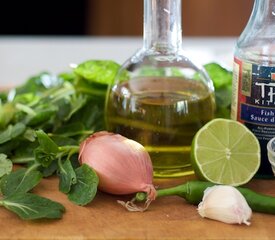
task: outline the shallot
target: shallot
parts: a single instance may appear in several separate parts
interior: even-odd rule
[[[82,142],[80,146],[79,161],[81,164],[86,163],[95,170],[99,178],[99,190],[113,194],[129,194],[139,192],[143,192],[147,193],[147,199],[149,203],[156,198],[156,191],[153,185],[153,169],[151,160],[149,155],[145,148],[142,145],[135,141],[127,138],[121,135],[105,131],[101,131],[96,133],[95,133]],[[119,202],[122,204],[129,210],[138,211],[135,205],[132,210],[130,205],[133,206],[133,202],[128,203]]]

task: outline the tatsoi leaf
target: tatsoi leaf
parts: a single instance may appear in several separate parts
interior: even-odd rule
[[[11,160],[7,158],[8,157],[4,154],[0,154],[0,179],[3,175],[8,174],[12,171],[12,167],[13,165]]]
[[[29,193],[19,193],[6,197],[0,201],[0,205],[3,205],[7,209],[17,214],[21,218],[25,220],[30,220],[46,218],[52,219],[61,218],[63,213],[65,210],[64,206],[59,203],[43,197]]]
[[[21,168],[17,170],[12,172],[8,175],[5,175],[1,180],[0,185],[1,191],[4,196],[7,196],[27,192],[34,188],[40,181],[42,177],[42,175],[39,171],[26,169],[27,168]]]
[[[18,122],[20,123],[18,123],[14,125],[9,125],[6,129],[0,133],[0,144],[2,144],[15,138],[19,136],[25,132],[26,126],[22,123]]]
[[[91,60],[82,63],[78,65],[76,69],[75,68],[74,73],[84,78],[85,79],[90,81],[108,85],[109,84],[114,80],[116,74],[120,67],[121,66],[113,61],[99,60]]]
[[[77,179],[77,183],[71,186],[71,190],[68,195],[69,200],[73,202],[78,205],[85,205],[91,202],[94,198],[96,194],[99,180],[97,175],[96,174],[88,165],[84,164],[83,165],[76,169],[75,171]]]
[[[65,162],[60,164],[59,167],[59,175],[60,179],[59,186],[59,190],[64,193],[68,193],[70,191],[71,187],[71,186],[77,182],[75,172],[69,159],[68,158]]]

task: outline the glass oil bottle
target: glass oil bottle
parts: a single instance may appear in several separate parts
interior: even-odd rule
[[[181,5],[181,0],[144,0],[144,34],[143,47],[123,64],[113,84],[109,89],[105,108],[106,124],[109,131],[119,133],[144,145],[151,157],[153,164],[155,177],[176,177],[193,174],[193,170],[190,163],[190,150],[193,137],[202,126],[214,117],[215,108],[213,83],[203,69],[198,67],[182,53]]]

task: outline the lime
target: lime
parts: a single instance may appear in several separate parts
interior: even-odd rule
[[[260,147],[258,139],[255,136],[245,125],[233,120],[223,119],[218,118],[209,122],[198,131],[194,137],[191,149],[191,162],[195,172],[196,176],[200,179],[206,180],[218,184],[223,184],[235,186],[242,185],[250,181],[257,171],[260,165]]]

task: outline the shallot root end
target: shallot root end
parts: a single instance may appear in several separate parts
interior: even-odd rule
[[[139,206],[135,203],[136,201],[136,199],[134,198],[130,201],[128,201],[126,202],[118,200],[117,202],[124,207],[129,211],[134,212],[143,212],[147,210],[150,205],[150,204],[152,201],[151,199],[147,199],[145,202],[144,206]]]

